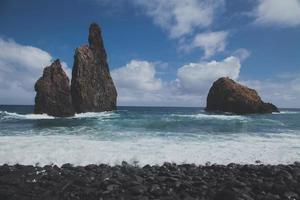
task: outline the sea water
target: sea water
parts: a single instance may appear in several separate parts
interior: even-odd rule
[[[300,160],[300,109],[281,109],[281,113],[258,115],[235,115],[228,113],[208,113],[202,108],[148,107],[118,107],[117,111],[112,112],[90,113],[77,114],[73,117],[63,118],[57,118],[43,114],[39,115],[33,114],[33,106],[0,106],[0,164],[25,164],[38,165],[54,164],[61,165],[67,162],[76,165],[98,164],[102,163],[114,165],[125,161],[142,166],[148,164],[154,165],[166,162],[203,164],[207,162],[221,164],[235,163],[248,164],[254,163],[258,160],[265,164],[293,163]]]

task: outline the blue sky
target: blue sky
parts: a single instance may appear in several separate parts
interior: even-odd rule
[[[73,64],[74,49],[87,42],[87,33],[90,22],[96,22],[101,26],[109,60],[110,69],[119,93],[118,100],[118,105],[185,106],[205,106],[205,99],[209,88],[214,80],[221,76],[229,76],[234,79],[258,90],[264,100],[273,102],[281,107],[300,107],[300,0],[167,0],[163,1],[155,0],[150,1],[142,0],[72,0],[47,1],[29,0],[25,1],[17,0],[1,0],[0,5],[0,68],[0,104],[33,104],[34,95],[33,86],[35,81],[41,75],[43,67],[47,66],[51,60],[58,58],[63,62],[66,70],[69,74]]]

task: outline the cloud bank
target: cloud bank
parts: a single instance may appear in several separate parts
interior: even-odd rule
[[[242,65],[240,60],[250,53],[241,48],[237,54],[242,56],[240,58],[233,56],[228,57],[223,60],[206,62],[191,63],[181,66],[177,70],[177,77],[169,81],[164,81],[159,78],[157,72],[158,66],[153,62],[133,60],[126,65],[112,71],[112,76],[117,87],[118,93],[118,105],[137,106],[193,106],[197,107],[206,105],[206,97],[211,86],[214,81],[223,76],[227,76],[258,91],[264,101],[272,102],[281,107],[299,107],[300,91],[300,73],[277,76],[271,79],[262,80],[250,79],[241,79],[240,72]]]
[[[160,79],[156,79],[155,76],[156,71],[153,63],[145,61],[133,60],[128,63],[128,64],[113,71],[112,70],[112,75],[114,78],[116,82],[117,87],[120,88],[130,88],[135,90],[148,91],[156,91],[161,89],[162,85],[162,83]]]
[[[177,69],[176,76],[173,80],[163,80],[159,76],[157,63],[144,60],[132,60],[117,69],[111,71],[119,93],[118,100],[119,105],[187,106],[205,106],[206,96],[213,81],[222,76],[228,76],[256,89],[266,101],[271,101],[282,107],[299,107],[300,91],[300,74],[295,74],[283,77],[275,77],[269,80],[244,80],[240,78],[241,63],[251,55],[250,51],[246,49],[238,49],[232,53],[232,56],[219,60],[207,60],[213,56],[226,50],[230,32],[225,30],[213,30],[216,17],[220,10],[224,9],[225,0],[154,0],[150,1],[140,0],[126,1],[143,8],[147,16],[151,18],[155,24],[165,31],[172,40],[176,40],[180,46],[189,51],[197,49],[202,49],[204,53],[201,61],[189,63],[179,66],[173,66]],[[32,104],[34,96],[33,86],[37,78],[41,76],[43,68],[51,63],[52,57],[48,52],[35,47],[19,44],[12,40],[7,40],[0,38],[0,104],[6,103],[17,104]],[[300,25],[300,0],[256,0],[257,5],[252,12],[255,23],[264,26],[293,27]],[[69,77],[71,73],[66,63],[61,62]],[[106,0],[107,5],[112,3]]]
[[[0,37],[0,98],[0,104],[33,104],[33,99],[35,94],[33,89],[35,81],[42,75],[43,68],[49,65],[53,59],[51,55],[47,52],[40,49],[32,46],[22,45],[17,43],[13,40],[6,40]],[[69,76],[70,74],[70,70],[67,66],[66,63],[62,62],[62,65]]]
[[[246,80],[240,79],[241,62],[249,56],[250,52],[244,49],[238,49],[234,55],[219,61],[215,60],[207,62],[202,61],[190,63],[178,67],[176,77],[172,80],[162,80],[159,76],[158,70],[164,70],[160,62],[151,62],[144,60],[131,60],[127,64],[112,71],[111,73],[118,90],[118,105],[153,106],[205,106],[206,102],[206,96],[210,87],[215,80],[223,76],[228,76],[257,90],[264,100],[273,102],[280,107],[299,107],[300,91],[300,73],[296,73],[279,76],[269,80]],[[0,48],[6,51],[0,51],[0,104],[33,104],[35,93],[32,89],[37,78],[41,76],[43,68],[49,65],[53,58],[49,53],[38,48],[19,44],[12,40],[8,40],[0,39]],[[70,75],[70,69],[63,63],[66,72]]]
[[[214,81],[221,77],[227,76],[233,79],[237,79],[239,76],[241,66],[239,58],[234,57],[228,57],[221,61],[202,62],[198,63],[192,63],[185,65],[181,67],[177,70],[177,76],[181,86],[186,92],[203,93],[205,94],[207,92]]]
[[[224,76],[228,76],[234,79],[238,78],[241,65],[239,59],[235,57],[229,57],[223,60],[207,62],[191,63],[179,67],[177,71],[177,77],[173,80],[167,81],[163,81],[157,77],[157,67],[155,63],[146,61],[134,60],[131,61],[123,67],[116,69],[112,71],[112,76],[116,84],[119,93],[118,100],[119,105],[149,105],[172,106],[201,106],[205,105],[206,96],[211,85],[218,78]]]
[[[214,55],[219,52],[223,52],[225,50],[227,37],[228,37],[228,32],[224,31],[221,31],[217,32],[209,32],[197,34],[194,39],[192,46],[194,48],[202,48],[204,51],[204,58],[208,58]]]
[[[255,22],[262,25],[274,25],[284,27],[291,27],[300,25],[300,1],[298,0],[259,0],[259,4],[254,12],[256,17],[256,21]]]
[[[205,0],[201,1],[197,0],[174,0],[170,1],[168,0],[164,1],[158,0],[147,1],[141,0],[134,1],[139,5],[143,6],[146,10],[147,14],[153,18],[154,22],[162,28],[168,31],[171,38],[178,38],[187,34],[191,34],[193,32],[198,28],[205,28],[211,25],[214,18],[215,10],[222,6],[224,2],[221,0],[211,0],[209,1]]]
[[[157,68],[164,70],[160,63],[141,60],[132,60],[125,65],[114,70],[111,73],[118,90],[119,96],[118,105],[140,105],[183,106],[197,106],[204,105],[204,101],[208,90],[213,81],[220,76],[229,76],[233,78],[237,78],[239,73],[240,65],[239,59],[235,57],[229,57],[221,61],[191,63],[184,65],[178,68],[176,78],[169,81],[164,81],[157,77]],[[0,96],[1,94],[0,104],[33,104],[35,93],[33,88],[35,82],[41,75],[44,67],[49,65],[53,59],[49,53],[38,48],[19,44],[12,40],[8,40],[0,39],[0,48],[6,50],[0,52]],[[68,75],[72,74],[65,63],[61,62]]]
[[[174,0],[170,1],[168,0],[164,1],[158,0],[147,1],[143,0],[135,0],[134,3],[139,6],[143,7],[146,11],[146,15],[152,18],[155,24],[168,32],[170,38],[178,40],[180,49],[185,49],[192,50],[198,48],[204,50],[204,58],[208,58],[220,52],[224,51],[226,46],[227,32],[223,31],[206,33],[203,31],[211,27],[213,23],[218,11],[224,7],[225,1],[221,0]],[[192,44],[187,43],[191,38],[193,38]]]

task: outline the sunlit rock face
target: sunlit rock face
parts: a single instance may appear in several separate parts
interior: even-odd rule
[[[207,102],[206,111],[211,111],[218,112],[216,111],[226,112],[230,112],[238,114],[247,114],[262,113],[260,114],[266,113],[279,112],[278,108],[274,105],[270,103],[263,102],[258,94],[255,90],[242,85],[238,83],[227,77],[223,77],[214,82],[212,87],[210,88],[209,93],[207,97]]]
[[[88,112],[93,112],[110,111],[116,109],[117,92],[110,74],[109,67],[107,61],[107,57],[102,38],[101,33],[101,28],[96,24],[94,23],[90,25],[89,32],[89,38],[88,36],[89,45],[83,45],[76,49],[74,57],[74,62],[72,74],[71,91],[72,99],[74,108],[77,113]]]

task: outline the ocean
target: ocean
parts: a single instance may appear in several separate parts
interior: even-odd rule
[[[113,165],[119,164],[123,161],[142,166],[149,164],[153,165],[167,162],[204,164],[208,162],[220,164],[238,163],[243,164],[252,164],[259,160],[264,164],[287,164],[300,160],[300,109],[281,109],[281,113],[277,113],[261,115],[235,115],[228,113],[206,113],[203,108],[179,107],[118,107],[118,111],[110,112],[77,114],[73,117],[65,118],[55,118],[50,116],[33,114],[33,106],[0,106],[0,164],[23,164],[38,165],[55,164],[60,166],[65,163],[76,165],[98,164],[103,163]]]

